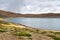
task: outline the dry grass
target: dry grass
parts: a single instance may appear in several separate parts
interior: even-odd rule
[[[52,32],[54,31],[41,30],[33,28],[26,27],[21,25],[10,23],[2,21],[0,21],[0,40],[54,40],[56,36],[57,39],[60,39],[60,32],[54,32],[56,31]],[[50,35],[50,36],[49,37],[49,35]],[[53,36],[53,37],[52,38],[52,36]]]

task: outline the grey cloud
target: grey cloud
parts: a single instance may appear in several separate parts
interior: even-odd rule
[[[13,2],[12,0],[10,4],[9,2],[9,5],[6,10],[12,11],[16,11],[19,12],[21,7],[23,6],[23,0],[13,0]]]
[[[54,12],[55,11],[56,12],[56,11],[59,11],[60,8],[60,0],[0,0],[0,9],[3,9],[4,10],[12,11],[12,12],[21,12],[21,13],[27,13],[27,12],[37,12],[37,13],[41,13],[41,12]],[[29,8],[29,6],[33,6]],[[30,8],[32,8],[30,9]],[[3,6],[4,5],[4,6]]]

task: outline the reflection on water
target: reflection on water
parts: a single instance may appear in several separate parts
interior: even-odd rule
[[[60,30],[60,18],[10,18],[6,20],[9,20],[9,22],[19,23],[22,24],[33,27],[37,28],[48,29]]]

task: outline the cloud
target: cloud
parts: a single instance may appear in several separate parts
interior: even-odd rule
[[[60,10],[60,0],[1,0],[0,3],[0,10],[6,10],[14,12],[23,13],[23,14],[28,13],[39,13],[52,12],[60,12],[59,8]]]
[[[46,13],[51,12],[56,13],[54,12],[59,12],[60,6],[60,1],[58,0],[44,0],[46,1],[42,0],[29,0],[31,1],[25,0],[26,1],[25,5],[26,3],[26,6],[22,7],[21,12],[24,13],[22,12],[27,13]]]
[[[7,8],[8,4],[0,4],[0,10],[5,10]]]
[[[28,13],[38,13],[40,9],[40,7],[36,7],[32,5],[28,5],[23,7],[22,6],[21,11],[23,14]]]

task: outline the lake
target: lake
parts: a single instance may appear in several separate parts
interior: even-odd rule
[[[5,21],[16,23],[22,24],[27,26],[35,28],[48,29],[56,30],[60,30],[60,18],[9,18]]]

